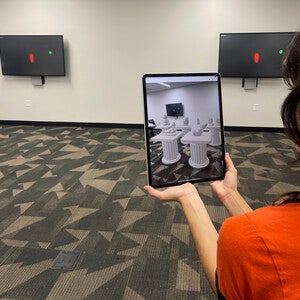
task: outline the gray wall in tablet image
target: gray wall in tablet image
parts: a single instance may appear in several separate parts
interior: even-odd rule
[[[167,114],[166,109],[166,104],[175,103],[183,103],[183,117],[168,117],[169,122],[182,123],[184,118],[188,116],[190,126],[196,124],[198,117],[202,123],[208,123],[210,117],[215,120],[220,117],[218,94],[218,82],[199,82],[197,83],[189,83],[185,86],[173,88],[169,88],[161,91],[157,91],[148,93],[148,119],[153,119],[158,126],[163,122],[163,116]]]

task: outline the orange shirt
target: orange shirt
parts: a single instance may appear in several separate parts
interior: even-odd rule
[[[217,269],[219,285],[219,289],[226,299],[295,299],[300,299],[300,203],[293,203],[280,206],[276,206],[261,208],[244,215],[232,217],[227,219],[222,226],[219,234],[217,258]]]

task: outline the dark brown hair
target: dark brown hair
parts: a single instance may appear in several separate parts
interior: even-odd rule
[[[281,108],[281,116],[285,130],[287,134],[296,145],[300,147],[300,33],[296,33],[286,52],[286,56],[283,62],[282,68],[284,81],[285,81],[290,90],[290,92],[284,101]],[[296,191],[282,194],[280,198],[274,201],[273,205],[278,205],[295,202],[300,202],[300,191]]]
[[[283,76],[284,80],[291,91],[290,92],[283,103],[281,110],[281,116],[285,130],[289,137],[294,141],[296,145],[300,146],[300,85],[300,33],[296,33],[294,37],[287,50],[285,59],[284,59],[282,67]]]

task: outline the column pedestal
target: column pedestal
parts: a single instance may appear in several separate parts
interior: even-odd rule
[[[160,142],[162,143],[163,153],[162,163],[168,165],[173,164],[179,161],[181,157],[181,155],[178,150],[178,139],[182,136],[182,132],[176,132],[171,134],[167,134],[163,132],[151,138],[151,141],[156,142]]]
[[[201,136],[194,136],[192,132],[188,132],[183,138],[182,136],[181,142],[184,144],[190,144],[191,153],[191,157],[189,159],[189,163],[191,167],[196,168],[202,168],[206,167],[209,163],[209,160],[207,156],[207,146],[211,141],[211,133],[209,132],[203,132]]]

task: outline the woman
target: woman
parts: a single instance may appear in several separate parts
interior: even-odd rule
[[[145,186],[145,190],[151,195],[165,201],[175,200],[181,204],[191,230],[200,259],[207,277],[215,293],[222,299],[300,299],[300,191],[295,191],[283,195],[270,207],[265,207],[253,211],[239,193],[237,187],[237,172],[228,153],[225,154],[226,170],[225,180],[212,182],[210,184],[214,192],[232,216],[224,222],[218,234],[194,185],[189,183],[160,190],[156,190],[149,186]],[[286,132],[300,150],[300,34],[296,34],[288,49],[286,58],[283,64],[283,72],[285,80],[291,90],[282,106],[281,115]]]

